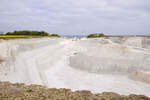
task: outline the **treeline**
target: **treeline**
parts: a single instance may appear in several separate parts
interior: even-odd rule
[[[61,37],[57,34],[50,34],[46,32],[42,31],[30,31],[27,30],[23,31],[17,31],[11,32],[7,32],[6,35],[23,35],[36,36],[50,36]]]

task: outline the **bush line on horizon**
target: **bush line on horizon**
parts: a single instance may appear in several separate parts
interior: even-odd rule
[[[34,31],[25,30],[21,31],[7,32],[6,34],[0,35],[0,37],[4,37],[8,38],[6,37],[11,38],[11,37],[15,38],[16,36],[16,38],[23,37],[45,37],[43,36],[50,37],[60,37],[60,35],[56,34],[50,34],[46,32],[42,31]],[[89,38],[96,38],[105,37],[109,37],[107,36],[102,33],[93,33],[95,34],[90,34],[86,37]]]
[[[0,37],[41,37],[45,36],[50,37],[61,37],[57,34],[50,34],[46,32],[42,31],[33,31],[23,30],[25,31],[20,31],[8,32],[4,35],[0,35]]]

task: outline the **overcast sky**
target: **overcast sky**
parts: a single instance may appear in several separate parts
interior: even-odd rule
[[[57,33],[64,34],[62,33],[71,34],[79,34],[98,33],[102,32],[108,34],[139,34],[150,33],[150,0],[0,0],[0,31],[5,31],[5,32],[9,31],[20,30],[32,30],[45,31],[53,33]]]

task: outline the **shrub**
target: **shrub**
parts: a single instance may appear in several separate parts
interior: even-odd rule
[[[50,34],[50,36],[55,37],[61,37],[57,34]]]
[[[107,37],[102,33],[98,34],[98,33],[94,34],[91,34],[86,37],[91,38],[103,37]]]

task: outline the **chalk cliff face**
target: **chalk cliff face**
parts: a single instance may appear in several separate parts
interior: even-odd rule
[[[133,74],[137,71],[141,71],[145,73],[149,73],[150,67],[150,37],[109,37],[107,38],[93,38],[89,39],[85,38],[78,39],[74,38],[66,39],[68,38],[42,38],[24,39],[4,40],[0,40],[0,81],[21,82],[19,83],[34,84],[44,85],[51,88],[55,87],[56,88],[69,88],[73,90],[90,90],[94,92],[105,92],[103,91],[116,92],[122,94],[129,94],[131,93],[142,94],[150,96],[150,85],[145,81],[142,79],[135,81],[141,75],[137,74]],[[148,77],[149,74],[146,74],[146,77]],[[128,75],[131,75],[129,80]],[[139,83],[138,81],[143,81]],[[143,82],[147,83],[141,83]]]
[[[126,38],[128,37],[123,38],[115,37],[116,38],[106,39],[96,39],[82,40],[78,42],[78,45],[81,45],[84,50],[85,51],[77,52],[76,55],[70,57],[70,66],[74,68],[79,68],[77,69],[85,70],[89,72],[104,73],[118,73],[122,74],[132,72],[138,70],[138,69],[143,70],[148,70],[150,69],[149,64],[150,66],[150,53],[146,46],[144,46],[148,44],[145,44],[143,47],[142,41],[148,42],[149,41],[144,38],[140,37],[132,37]]]

